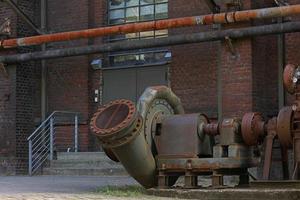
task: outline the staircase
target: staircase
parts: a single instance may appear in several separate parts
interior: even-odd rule
[[[115,176],[128,175],[122,165],[111,160],[102,152],[80,152],[79,139],[80,134],[79,130],[80,120],[80,113],[76,112],[62,111],[54,111],[30,136],[28,139],[29,147],[29,162],[28,171],[30,176],[37,174],[49,175],[92,176]],[[73,140],[68,143],[62,143],[59,139],[59,133],[72,135]]]
[[[43,168],[43,175],[56,175],[77,176],[126,176],[127,174],[125,170],[121,164],[115,162],[110,160],[103,152],[58,152],[57,155],[57,160],[50,160],[50,167]]]

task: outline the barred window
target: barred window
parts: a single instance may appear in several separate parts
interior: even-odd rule
[[[119,25],[121,24],[148,21],[164,19],[168,18],[168,0],[109,0],[109,25]],[[171,54],[168,50],[164,49],[151,49],[135,51],[117,52],[109,55],[109,59],[110,67],[127,66],[137,65],[158,64],[167,62],[171,59]],[[117,35],[109,37],[110,42],[129,40],[150,39],[168,36],[168,30],[158,30],[156,31],[150,31]]]

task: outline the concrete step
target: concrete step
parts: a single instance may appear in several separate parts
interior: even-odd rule
[[[50,166],[50,167],[57,168],[123,168],[123,167],[120,163],[116,163],[113,161],[102,159],[104,160],[99,161],[81,160],[55,160],[51,161]]]
[[[103,159],[109,159],[104,152],[58,152],[57,155],[57,160],[97,160],[101,161]]]
[[[60,152],[57,155],[57,160],[51,161],[49,167],[43,169],[43,175],[56,175],[89,176],[128,176],[127,172],[121,164],[110,160],[105,153],[101,152]]]
[[[56,175],[75,176],[128,176],[128,175],[124,169],[120,168],[103,169],[87,168],[44,168],[43,171],[43,175]]]

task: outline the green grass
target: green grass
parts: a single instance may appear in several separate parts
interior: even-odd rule
[[[146,195],[146,190],[143,188],[139,186],[107,186],[102,188],[101,188],[96,191],[98,193],[100,193],[104,195],[118,197],[135,197],[139,196]]]

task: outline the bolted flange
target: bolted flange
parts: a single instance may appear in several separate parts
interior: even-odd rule
[[[294,111],[293,113],[292,107],[285,107],[280,110],[280,111],[277,118],[277,131],[278,137],[280,142],[283,147],[289,148],[291,147],[293,142],[292,131],[292,126]]]
[[[264,119],[260,113],[248,113],[244,115],[242,121],[242,125],[241,130],[242,128],[242,134],[244,142],[249,146],[253,146],[258,144],[262,141],[262,137],[265,133],[264,127],[265,125]]]

